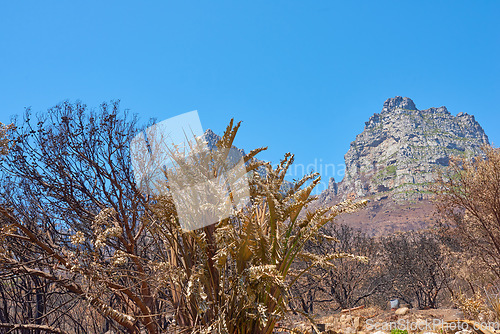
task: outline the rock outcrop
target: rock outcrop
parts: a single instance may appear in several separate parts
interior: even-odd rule
[[[320,200],[329,202],[335,199],[341,200],[354,193],[356,197],[375,197],[388,196],[396,200],[425,199],[428,193],[427,186],[433,179],[438,168],[448,165],[451,156],[458,155],[474,156],[481,154],[481,146],[489,143],[485,132],[472,115],[462,112],[454,116],[444,107],[418,110],[412,100],[406,97],[396,96],[385,101],[381,112],[373,115],[365,124],[364,131],[356,137],[345,156],[345,177],[340,183],[330,180],[328,189],[320,196]]]

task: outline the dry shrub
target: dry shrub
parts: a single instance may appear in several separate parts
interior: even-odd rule
[[[464,314],[468,319],[477,320],[479,319],[479,315],[484,313],[486,309],[486,306],[484,302],[484,298],[479,292],[470,297],[467,297],[466,294],[460,291],[454,295],[452,299],[455,304]]]
[[[103,104],[99,112],[88,112],[86,105],[65,103],[50,110],[33,124],[28,113],[27,123],[16,132],[15,144],[2,166],[2,172],[9,176],[2,179],[0,211],[0,274],[6,277],[33,276],[56,285],[61,292],[80,302],[77,308],[90,306],[115,327],[130,333],[154,333],[178,331],[188,333],[272,333],[277,323],[288,315],[289,288],[306,272],[315,266],[330,267],[339,258],[364,259],[350,254],[334,253],[319,256],[303,251],[307,241],[322,239],[320,229],[340,214],[355,210],[365,203],[350,200],[333,207],[311,209],[307,207],[315,198],[310,194],[320,180],[317,174],[307,175],[290,185],[285,180],[286,173],[294,159],[289,153],[276,168],[253,159],[262,149],[252,151],[245,158],[250,179],[250,204],[240,208],[230,217],[200,229],[186,232],[181,229],[172,195],[145,195],[135,183],[130,163],[129,144],[138,131],[134,119],[128,120],[119,112],[118,103]],[[218,161],[228,158],[220,155],[231,147],[239,125],[231,122],[217,146],[220,150],[198,154],[194,157],[211,163],[192,163],[193,172],[207,173],[216,176],[221,166]],[[42,318],[51,312],[63,318],[73,314],[52,312],[62,305],[41,305]],[[301,272],[291,271],[291,265],[300,258],[308,264]],[[265,173],[253,172],[258,168],[265,169]],[[171,314],[175,319],[175,327],[170,323]]]
[[[496,286],[490,286],[492,287],[485,288],[484,291],[485,299],[486,301],[486,305],[492,315],[496,321],[500,321],[500,289]]]
[[[434,190],[436,194],[436,202],[440,215],[452,226],[464,249],[469,255],[474,256],[474,260],[482,262],[487,271],[500,278],[500,156],[500,149],[483,146],[484,156],[471,158],[461,157],[454,157],[450,162],[450,167],[439,176]]]
[[[469,297],[465,293],[460,290],[451,298],[456,307],[460,309],[468,319],[479,321],[500,321],[500,295],[497,288],[491,287],[483,289],[481,292],[478,291]]]
[[[464,156],[451,158],[449,167],[439,175],[434,189],[438,211],[443,219],[445,235],[456,244],[449,255],[454,265],[455,277],[459,279],[456,283],[460,287],[453,297],[453,302],[468,316],[476,320],[480,317],[485,317],[491,319],[498,319],[499,299],[498,291],[493,288],[484,288],[490,286],[500,277],[500,149],[487,146],[483,146],[483,156],[468,158]],[[461,287],[468,287],[473,295],[468,298]]]

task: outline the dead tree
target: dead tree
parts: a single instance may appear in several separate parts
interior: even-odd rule
[[[142,259],[154,260],[153,243],[147,236],[146,198],[135,188],[128,150],[128,145],[137,131],[135,120],[120,112],[118,103],[102,104],[97,112],[90,112],[84,104],[62,103],[35,118],[28,110],[23,124],[19,124],[11,137],[12,148],[1,164],[2,182],[0,210],[1,223],[0,246],[0,271],[8,282],[20,283],[19,278],[26,277],[25,282],[50,286],[51,290],[67,296],[61,304],[79,301],[73,308],[83,310],[90,305],[104,317],[113,321],[113,325],[134,333],[145,327],[149,333],[158,333],[167,315],[158,309],[162,301],[162,291],[157,289],[156,283],[148,279],[152,270]],[[35,295],[35,315],[27,317],[35,324],[45,317],[57,315],[70,317],[64,307],[56,311],[45,308],[43,295]]]

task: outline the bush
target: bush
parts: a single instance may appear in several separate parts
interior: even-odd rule
[[[453,232],[460,241],[464,250],[474,257],[474,261],[481,262],[485,270],[500,279],[500,158],[500,149],[483,146],[484,156],[472,158],[456,157],[450,160],[450,167],[439,175],[434,188],[438,210],[445,223],[450,225],[454,229]]]
[[[294,158],[288,153],[276,168],[253,159],[262,149],[252,151],[245,158],[248,173],[253,173],[250,183],[251,204],[237,210],[231,217],[197,230],[186,232],[181,229],[171,194],[145,196],[134,182],[128,145],[139,130],[134,119],[120,113],[118,103],[102,104],[99,112],[91,112],[81,103],[64,103],[53,108],[33,124],[28,111],[25,124],[16,130],[12,150],[1,166],[3,172],[0,211],[0,275],[14,279],[13,285],[22,277],[35,277],[65,298],[55,298],[38,289],[35,305],[40,319],[47,317],[60,329],[73,328],[69,319],[88,319],[76,322],[84,331],[116,328],[120,331],[158,333],[173,330],[171,316],[175,319],[177,329],[185,332],[250,333],[272,333],[277,322],[287,316],[291,286],[311,268],[319,265],[328,267],[335,259],[354,255],[339,253],[318,255],[303,251],[306,242],[322,239],[320,229],[340,214],[354,210],[365,203],[348,201],[333,207],[312,209],[307,207],[315,198],[310,194],[321,178],[316,174],[308,175],[286,187],[284,177]],[[210,166],[208,170],[192,170],[196,172],[218,175],[223,149],[231,147],[239,125],[231,122],[217,146],[222,149],[197,155],[193,158],[209,160],[210,164],[193,164],[192,168]],[[300,272],[290,272],[292,264],[300,258],[307,260],[307,266]],[[265,176],[252,172],[261,165],[266,171]],[[21,321],[5,309],[9,321]],[[68,305],[72,300],[78,307]],[[32,321],[28,315],[23,321]],[[94,316],[98,311],[102,318]]]
[[[397,234],[384,238],[382,242],[385,252],[385,260],[387,272],[392,281],[392,294],[406,302],[411,306],[415,305],[420,308],[437,308],[441,290],[445,287],[449,278],[449,270],[446,265],[440,241],[432,234],[427,231],[411,232]]]
[[[383,273],[382,264],[378,253],[380,249],[378,242],[372,237],[359,230],[343,224],[341,225],[334,224],[325,227],[323,233],[333,241],[320,243],[308,243],[305,248],[310,252],[324,255],[330,253],[357,254],[357,258],[346,257],[335,260],[335,268],[329,267],[316,267],[298,283],[294,290],[295,297],[303,311],[312,314],[314,305],[328,305],[328,308],[350,308],[366,302],[382,292],[387,288],[387,282]]]

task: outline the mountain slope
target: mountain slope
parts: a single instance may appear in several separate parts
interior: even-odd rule
[[[396,229],[411,229],[428,225],[432,219],[432,206],[427,185],[432,182],[438,169],[448,165],[450,157],[454,155],[475,156],[481,154],[481,146],[489,143],[488,138],[482,128],[472,115],[460,113],[454,117],[445,107],[418,110],[412,100],[406,97],[396,96],[385,101],[382,111],[373,115],[365,124],[365,128],[351,144],[345,156],[346,169],[344,179],[338,184],[331,178],[328,189],[321,194],[319,200],[323,204],[333,204],[353,194],[357,197],[366,197],[371,199],[369,206],[362,212],[347,218],[354,225],[368,225],[364,228],[370,230],[375,234]],[[364,221],[355,223],[356,217]]]

